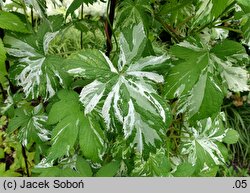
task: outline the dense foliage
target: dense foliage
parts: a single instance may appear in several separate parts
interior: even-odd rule
[[[1,107],[0,124],[0,176],[204,176],[233,175],[243,167],[247,171],[243,175],[247,175],[250,159],[250,128],[245,127],[249,122],[249,109],[250,99],[249,88],[250,0],[244,0],[117,0],[101,1],[94,0],[54,1],[38,0],[15,0],[0,3],[0,103]],[[240,119],[241,127],[236,121]],[[245,154],[239,155],[239,150]]]

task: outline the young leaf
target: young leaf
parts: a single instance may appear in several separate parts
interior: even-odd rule
[[[162,56],[150,56],[139,59],[142,53],[141,49],[145,44],[146,36],[141,23],[126,34],[122,34],[120,40],[120,55],[118,61],[118,69],[116,69],[114,64],[101,51],[82,52],[68,60],[66,68],[68,73],[78,77],[92,79],[95,75],[95,80],[83,88],[80,95],[80,101],[85,105],[85,114],[90,113],[100,102],[103,97],[104,99],[101,113],[106,123],[107,127],[113,131],[114,126],[111,125],[111,114],[114,114],[116,118],[123,126],[124,138],[132,138],[133,144],[137,144],[138,150],[142,152],[145,144],[149,146],[155,146],[155,140],[161,140],[160,136],[164,131],[164,124],[168,125],[170,120],[168,112],[170,110],[164,105],[164,101],[157,95],[153,82],[159,83],[163,83],[163,77],[153,72],[144,71],[144,68],[164,63],[168,57]]]
[[[15,117],[10,120],[7,131],[11,133],[17,129],[19,129],[18,139],[23,143],[22,144],[26,146],[30,141],[43,142],[48,141],[50,138],[50,133],[44,126],[47,120],[47,116],[45,114],[44,116],[42,105],[39,105],[33,108],[29,107],[25,107],[21,108],[15,110]]]
[[[94,161],[98,161],[102,159],[102,155],[104,150],[104,135],[98,123],[93,122],[91,116],[85,116],[81,110],[81,106],[77,93],[72,91],[64,90],[60,90],[57,95],[60,101],[56,102],[52,107],[49,113],[48,120],[48,124],[52,125],[56,125],[52,132],[52,136],[51,143],[52,141],[52,146],[49,152],[48,160],[53,160],[61,157],[68,154],[70,149],[71,149],[79,138],[80,147],[85,157],[90,159]]]
[[[0,28],[5,29],[12,31],[14,31],[24,33],[30,33],[30,32],[27,28],[27,27],[19,18],[19,17],[12,13],[8,12],[7,12],[0,10]]]

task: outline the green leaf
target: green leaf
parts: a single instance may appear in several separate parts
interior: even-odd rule
[[[112,64],[107,63],[107,60],[105,55],[101,51],[95,50],[91,50],[87,50],[78,52],[78,53],[71,56],[65,62],[65,68],[67,72],[75,77],[81,77],[94,80],[96,78],[106,80],[106,81],[110,79],[117,71]]]
[[[41,177],[88,177],[92,176],[92,171],[90,166],[88,162],[81,157],[79,156],[73,155],[75,156],[65,158],[61,160],[59,160],[59,162],[57,166],[52,166],[52,163],[49,163],[47,159],[43,159],[31,172],[37,174]]]
[[[84,87],[80,94],[80,100],[83,104],[85,108],[85,114],[90,113],[100,102],[102,105],[101,113],[106,123],[108,129],[114,132],[115,126],[111,124],[112,119],[112,115],[115,115],[115,119],[123,125],[123,129],[124,137],[131,139],[133,145],[137,145],[138,150],[142,152],[144,145],[151,146],[155,146],[155,141],[161,140],[160,136],[165,130],[164,122],[168,125],[170,121],[169,109],[161,97],[157,93],[154,87],[156,83],[163,83],[163,77],[155,72],[147,72],[144,68],[152,66],[159,65],[165,62],[167,58],[166,56],[149,56],[141,58],[141,49],[145,44],[146,36],[141,23],[125,34],[127,35],[122,34],[120,40],[120,54],[118,60],[118,69],[106,55],[99,51],[83,51],[69,60],[66,68],[68,73],[78,77],[91,79],[97,77],[94,81]],[[104,98],[104,104],[102,100]]]
[[[224,142],[228,144],[234,144],[238,142],[239,138],[240,137],[238,132],[236,130],[232,129],[228,129],[226,133],[226,135],[223,139],[223,143]]]
[[[10,120],[7,131],[9,133],[11,133],[17,129],[19,129],[18,137],[22,144],[26,146],[30,141],[43,142],[48,141],[50,138],[50,133],[44,126],[47,120],[47,116],[43,113],[43,108],[41,104],[37,106],[33,108],[34,107],[25,107],[19,108],[15,110],[15,117],[11,119]]]
[[[223,101],[224,95],[219,85],[215,79],[214,79],[210,73],[205,73],[207,74],[201,74],[201,75],[198,81],[194,86],[190,93],[190,95],[185,103],[185,105],[187,105],[189,119],[196,120],[198,120],[211,116],[216,113],[219,112]]]
[[[241,60],[248,57],[246,53],[245,49],[240,43],[230,40],[225,40],[219,43],[211,49],[211,53],[213,53],[218,57],[222,59],[226,59],[233,58],[240,60]]]
[[[160,15],[166,15],[171,13],[172,14],[176,12],[177,12],[182,9],[187,5],[191,3],[193,1],[187,0],[183,0],[179,1],[171,1],[167,2],[163,5],[159,8],[161,8],[160,13]]]
[[[64,90],[60,90],[57,95],[60,101],[56,102],[52,107],[49,113],[48,120],[48,124],[52,125],[56,124],[56,125],[52,132],[52,136],[51,143],[52,141],[52,146],[49,152],[48,160],[53,160],[61,157],[68,154],[73,147],[78,138],[79,140],[80,146],[84,156],[96,162],[102,159],[104,148],[104,135],[98,123],[93,122],[91,116],[85,116],[81,110],[81,106],[77,93],[72,91]]]
[[[78,157],[76,163],[76,165],[77,173],[78,171],[80,175],[84,177],[91,177],[93,173],[89,164],[87,161],[80,157]]]
[[[247,0],[237,0],[238,3],[244,6],[249,7],[250,7],[250,2]]]
[[[95,161],[101,160],[103,155],[104,141],[104,134],[102,129],[101,128],[100,124],[97,123],[97,117],[92,117],[89,115],[88,117],[84,117],[83,122],[84,120],[84,126],[83,124],[79,132],[79,141],[80,147],[83,152],[83,154],[86,158],[90,158]]]
[[[92,4],[98,1],[99,0],[74,0],[70,5],[68,9],[67,10],[65,18],[68,18],[66,17],[70,14],[73,14],[75,10],[79,8],[83,3],[89,5],[87,4]]]
[[[188,177],[192,176],[195,170],[195,165],[194,167],[191,163],[185,162],[181,163],[180,165],[178,165],[176,170],[172,175],[175,177]]]
[[[156,153],[150,153],[149,157],[146,161],[144,160],[139,156],[135,161],[135,166],[132,172],[132,175],[141,177],[142,176],[168,176],[171,168],[171,165],[165,153],[165,150],[163,149],[158,149]]]
[[[112,177],[116,175],[120,167],[120,161],[113,161],[101,167],[97,172],[95,176],[98,177]]]
[[[200,172],[198,176],[203,177],[216,177],[217,172],[218,174],[219,167],[217,166],[209,167],[205,166]]]
[[[0,10],[0,28],[8,30],[13,31],[24,33],[30,33],[30,32],[27,28],[27,26],[23,23],[19,17],[12,13],[3,11]]]
[[[211,14],[213,18],[218,18],[228,6],[232,3],[233,3],[233,0],[222,0],[218,1],[216,0],[212,0],[213,7],[211,11]]]

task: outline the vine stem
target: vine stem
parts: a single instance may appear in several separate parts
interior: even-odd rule
[[[115,10],[116,6],[118,0],[110,0],[108,4],[109,14],[107,17],[107,19],[105,23],[105,27],[106,41],[106,52],[105,54],[109,57],[112,50],[112,37],[113,29],[112,31],[114,19],[115,14]]]

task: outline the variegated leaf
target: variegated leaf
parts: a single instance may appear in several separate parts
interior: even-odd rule
[[[20,108],[15,111],[15,117],[9,121],[8,131],[10,133],[16,130],[17,129],[19,129],[19,132],[18,137],[23,145],[25,146],[30,142],[33,140],[36,141],[44,142],[49,140],[50,138],[50,131],[45,128],[45,124],[48,118],[47,117],[43,112],[43,110],[42,105],[39,105],[35,107],[26,107]]]
[[[211,55],[211,59],[212,58],[214,62],[218,64],[222,70],[221,73],[221,77],[224,79],[228,86],[228,89],[235,92],[240,92],[249,91],[249,87],[248,83],[249,77],[249,73],[243,68],[236,64],[241,62],[246,63],[250,61],[248,56],[245,52],[244,48],[240,44],[229,41],[224,41],[224,42],[218,45],[213,49],[211,50],[215,53]],[[227,48],[232,46],[235,51],[235,52],[231,54],[226,52],[226,50],[224,50],[227,45]]]
[[[224,147],[222,143],[224,138],[228,135],[229,129],[224,129],[225,113],[221,113],[214,118],[209,118],[199,121],[198,120],[194,126],[188,126],[188,125],[183,128],[183,137],[181,141],[181,155],[187,156],[188,162],[199,167],[202,169],[204,165],[211,167],[215,165],[220,165],[226,163],[226,158],[224,154]]]
[[[212,116],[215,113],[219,112],[223,100],[224,94],[222,90],[229,89],[235,91],[246,91],[250,88],[247,84],[248,78],[247,72],[240,65],[245,63],[249,60],[243,46],[236,42],[225,40],[211,48],[209,46],[203,45],[196,40],[190,39],[172,47],[170,51],[177,59],[173,61],[174,65],[170,70],[165,79],[166,81],[164,89],[165,96],[169,99],[179,98],[177,109],[177,113],[186,113],[189,119],[193,120],[197,120]],[[223,89],[223,84],[227,88]],[[223,83],[227,83],[228,87]]]
[[[180,107],[185,109],[185,105],[186,105],[187,111],[187,115],[190,120],[196,120],[203,119],[216,113],[220,111],[220,107],[223,101],[224,94],[223,93],[217,81],[213,77],[210,73],[203,73],[199,78],[199,79],[192,89],[189,94],[190,95],[184,103],[184,107]],[[180,110],[178,111],[184,111],[182,110],[178,109]]]
[[[120,54],[118,62],[118,70],[122,72],[123,68],[126,64],[130,64],[134,59],[139,59],[145,46],[146,46],[146,36],[143,25],[142,23],[139,24],[133,27],[131,34],[131,36],[123,34],[122,32],[120,39]],[[131,38],[132,35],[132,40]]]
[[[135,166],[132,172],[132,175],[137,176],[161,176],[161,177],[166,176],[164,177],[169,176],[170,172],[171,166],[170,162],[167,157],[164,149],[158,149],[156,153],[155,154],[151,153],[150,154],[148,159],[147,160],[143,160],[140,156],[136,157],[135,164]]]
[[[219,0],[221,1],[213,0],[198,0],[197,2],[197,6],[196,6],[198,9],[196,11],[194,18],[193,17],[192,27],[202,26],[215,20],[216,22],[216,20],[225,9],[232,3],[233,3],[233,0]]]
[[[52,97],[60,86],[67,87],[69,80],[68,75],[63,71],[61,66],[63,62],[63,58],[56,56],[52,56],[48,55],[49,44],[55,37],[58,33],[58,31],[52,31],[55,29],[51,26],[50,27],[48,32],[44,25],[44,26],[38,30],[37,34],[26,36],[22,36],[20,37],[12,33],[4,37],[4,43],[7,45],[6,48],[7,53],[17,58],[18,63],[16,64],[16,68],[19,68],[18,72],[13,71],[15,75],[16,84],[22,87],[26,97],[30,97],[33,99],[39,96],[43,96],[47,100]],[[37,39],[33,38],[38,35]],[[46,25],[53,25],[50,23]]]
[[[149,72],[145,71],[146,67],[157,65],[164,63],[168,57],[164,56],[149,56],[141,59],[142,48],[145,44],[145,32],[141,23],[132,29],[126,36],[122,33],[120,40],[121,51],[118,60],[118,68],[116,69],[112,61],[99,51],[83,51],[72,57],[67,62],[66,71],[74,76],[90,79],[97,78],[82,89],[80,96],[80,100],[83,104],[85,108],[85,114],[90,113],[98,104],[102,104],[101,113],[109,130],[114,131],[115,126],[112,121],[114,115],[117,121],[122,124],[125,139],[130,138],[133,144],[137,146],[138,150],[142,152],[145,145],[150,146],[155,146],[155,141],[161,140],[161,136],[165,131],[164,124],[168,124],[170,119],[168,114],[169,110],[166,106],[154,87],[154,83],[162,83],[164,80],[162,76],[154,72]]]

